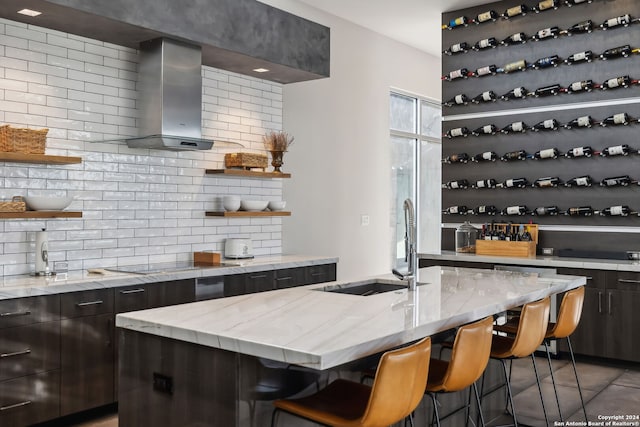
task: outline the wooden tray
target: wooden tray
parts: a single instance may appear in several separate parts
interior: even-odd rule
[[[532,241],[525,242],[519,241],[489,240],[476,240],[476,254],[483,255],[513,257],[534,257],[536,254],[536,248],[538,240],[538,224],[522,224],[529,228],[529,232],[532,237]],[[505,229],[508,224],[494,224],[500,228]],[[511,224],[509,225],[519,227],[520,224]]]

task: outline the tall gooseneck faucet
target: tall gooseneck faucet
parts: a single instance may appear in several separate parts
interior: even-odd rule
[[[409,290],[415,290],[418,279],[418,270],[417,241],[417,234],[415,220],[415,209],[412,201],[409,198],[404,201],[403,205],[405,220],[405,261],[408,262],[408,270],[406,274],[404,274],[394,269],[392,271],[394,275],[402,280],[407,281]]]

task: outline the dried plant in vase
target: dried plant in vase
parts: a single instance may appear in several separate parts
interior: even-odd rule
[[[287,151],[289,147],[295,139],[287,133],[282,131],[275,132],[271,131],[263,136],[263,142],[266,150],[270,152],[272,157],[272,165],[274,168],[274,173],[282,173],[280,169],[283,163],[283,153]]]

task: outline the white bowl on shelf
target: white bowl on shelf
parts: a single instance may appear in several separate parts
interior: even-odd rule
[[[281,211],[285,208],[286,204],[286,202],[284,201],[269,201],[268,206],[269,210],[272,211]]]
[[[241,200],[241,209],[245,211],[253,211],[251,212],[263,211],[267,208],[268,202],[269,201],[251,200]]]
[[[241,205],[241,200],[239,196],[224,196],[223,199],[223,206],[226,211],[230,211],[232,212],[237,211],[240,209]]]
[[[70,205],[73,200],[73,197],[49,197],[25,196],[24,199],[28,208],[34,211],[59,211],[63,210]]]

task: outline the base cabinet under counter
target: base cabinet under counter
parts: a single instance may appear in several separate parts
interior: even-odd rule
[[[312,284],[335,281],[336,279],[336,263],[299,267],[231,275],[224,276],[224,295],[225,297],[288,288]]]
[[[60,405],[60,370],[53,370],[0,382],[0,426],[26,426],[60,417],[59,409]]]

